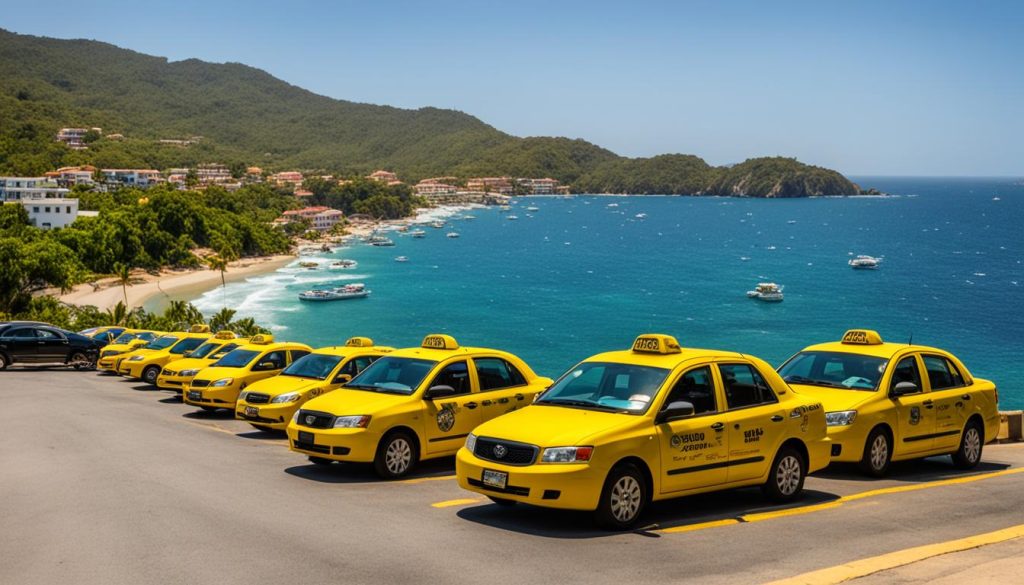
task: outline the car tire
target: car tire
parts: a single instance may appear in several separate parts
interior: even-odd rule
[[[984,432],[980,424],[972,420],[965,427],[962,433],[960,443],[957,451],[952,454],[952,459],[955,466],[960,469],[972,469],[980,463],[984,444]]]
[[[9,361],[5,353],[0,353],[0,371],[5,370],[9,364]]]
[[[155,386],[161,370],[160,366],[148,366],[142,371],[141,376],[142,381],[148,384]]]
[[[68,363],[76,370],[80,370],[84,367],[88,365],[88,356],[81,352],[76,352],[71,353],[68,359]]]
[[[786,446],[779,450],[772,463],[767,481],[761,488],[766,497],[776,502],[791,502],[799,496],[803,488],[806,476],[807,464],[803,456],[796,448]]]
[[[494,504],[505,507],[509,507],[516,506],[517,502],[509,499],[492,496],[487,496]]]
[[[635,524],[644,511],[647,503],[648,495],[645,475],[633,464],[622,464],[613,468],[609,473],[602,490],[598,507],[595,513],[595,519],[598,525],[604,528],[617,531],[630,529]]]
[[[415,440],[406,431],[394,431],[384,436],[379,443],[374,460],[374,469],[379,476],[385,479],[398,479],[408,474],[415,466],[418,460],[418,454]]]
[[[333,462],[332,460],[320,457],[314,456],[308,456],[308,460],[312,463],[318,466],[327,466],[332,464]]]
[[[893,449],[891,435],[883,427],[877,427],[870,433],[866,442],[861,460],[859,464],[862,471],[866,474],[873,477],[884,477],[887,473],[891,462]]]

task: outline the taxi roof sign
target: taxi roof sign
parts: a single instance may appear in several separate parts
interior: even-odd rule
[[[636,352],[666,354],[681,353],[681,348],[678,342],[673,336],[662,334],[645,334],[637,337],[632,346],[632,351]]]
[[[425,337],[422,342],[421,347],[431,349],[436,349],[453,350],[459,348],[459,344],[452,336],[440,334],[432,334]]]
[[[271,344],[274,340],[273,336],[269,334],[260,334],[252,337],[249,342],[250,344],[259,345]]]
[[[374,345],[372,339],[367,337],[352,337],[347,340],[344,345],[347,347],[371,347]]]
[[[879,345],[883,343],[881,336],[876,331],[870,330],[865,330],[856,329],[852,330],[848,330],[844,335],[841,341],[844,344],[869,345]]]
[[[189,330],[189,333],[209,333],[210,329],[209,325],[203,324],[193,324]]]
[[[238,338],[234,332],[227,330],[222,330],[217,332],[214,339],[227,340]]]

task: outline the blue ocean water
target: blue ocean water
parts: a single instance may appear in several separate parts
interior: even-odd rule
[[[847,328],[876,328],[886,339],[941,346],[957,353],[974,375],[996,380],[1003,408],[1024,408],[1024,186],[1007,179],[858,178],[854,180],[895,195],[883,198],[823,198],[783,200],[669,197],[629,197],[521,198],[513,207],[517,222],[495,208],[471,210],[476,220],[451,219],[450,229],[430,229],[423,240],[392,233],[398,245],[390,249],[360,245],[321,257],[323,263],[343,257],[359,261],[357,270],[305,270],[294,266],[210,291],[194,301],[205,312],[228,306],[273,327],[277,336],[318,346],[342,343],[349,336],[364,335],[394,346],[416,345],[425,334],[438,331],[454,335],[462,344],[498,347],[519,354],[539,373],[554,377],[592,353],[629,346],[636,335],[647,332],[673,333],[683,345],[736,350],[755,354],[777,365],[807,344],[838,339]],[[326,303],[301,303],[295,295],[312,286],[360,281],[373,291],[369,299]],[[748,299],[744,293],[765,279],[784,285],[785,302],[770,304]],[[846,263],[852,253],[885,257],[878,271],[853,271]],[[444,237],[453,228],[462,235],[458,240]],[[393,261],[399,255],[409,256],[406,264]]]

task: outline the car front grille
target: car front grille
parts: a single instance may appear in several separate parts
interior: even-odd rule
[[[209,380],[199,380],[193,379],[190,384],[190,388],[202,388],[207,387],[211,384]]]
[[[101,357],[108,357],[116,355],[117,355],[122,352],[120,352],[116,350],[105,350],[101,353]]]
[[[509,465],[515,465],[522,466],[534,464],[539,453],[539,447],[528,444],[484,437],[477,437],[474,454],[481,459]]]
[[[270,401],[270,397],[268,394],[258,393],[247,393],[246,396],[245,401],[251,404],[265,404]]]
[[[294,440],[293,443],[294,448],[307,451],[325,454],[330,454],[330,447],[326,446],[318,445],[311,443]]]
[[[329,413],[319,411],[305,410],[300,410],[297,420],[299,424],[307,427],[323,429],[328,429],[333,427],[335,417]]]

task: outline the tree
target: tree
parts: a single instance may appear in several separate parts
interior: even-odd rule
[[[209,319],[209,324],[212,331],[218,331],[229,328],[232,320],[237,311],[227,308],[223,308]]]
[[[228,262],[226,258],[216,255],[206,258],[206,262],[211,270],[216,270],[220,271],[222,280],[222,287],[226,285],[225,275],[228,266]]]
[[[114,273],[117,284],[122,285],[125,306],[129,305],[127,294],[127,287],[132,285],[131,269],[128,265],[121,263],[116,263],[114,266]]]
[[[124,325],[128,317],[128,311],[126,305],[119,301],[115,306],[107,310],[108,322],[109,325]]]

